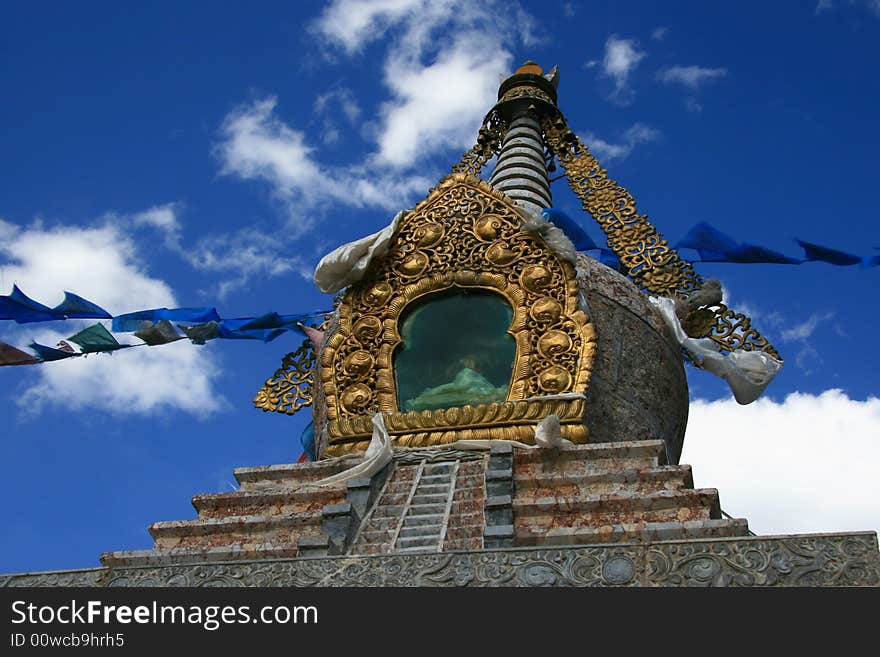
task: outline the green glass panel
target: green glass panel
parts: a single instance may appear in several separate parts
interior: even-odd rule
[[[417,304],[403,316],[400,325],[400,333],[403,341],[396,354],[394,362],[399,406],[404,411],[434,409],[503,401],[507,395],[516,349],[515,341],[507,332],[512,320],[512,308],[501,296],[482,292],[463,292],[449,295],[435,295]]]

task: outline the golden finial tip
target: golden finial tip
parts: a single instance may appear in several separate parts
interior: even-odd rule
[[[543,69],[536,63],[534,61],[528,60],[515,72],[516,75],[523,74],[528,74],[543,75]]]

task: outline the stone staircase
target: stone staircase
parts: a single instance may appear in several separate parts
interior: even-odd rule
[[[411,462],[396,463],[375,503],[364,519],[353,541],[350,554],[372,554],[394,552],[434,552],[465,549],[481,549],[483,525],[482,508],[484,493],[484,463],[482,458],[465,460],[455,459],[432,461],[428,457]]]
[[[749,534],[746,520],[722,518],[718,494],[716,489],[694,489],[690,465],[666,465],[664,443],[658,440],[580,445],[558,450],[514,450],[514,481],[515,495],[512,501],[515,546],[590,544],[616,542],[638,542],[718,537],[743,536]]]
[[[361,456],[306,463],[239,468],[233,471],[241,490],[227,493],[197,495],[191,499],[198,516],[194,519],[157,522],[148,527],[155,544],[151,550],[110,552],[100,555],[101,562],[106,566],[164,565],[183,562],[300,557],[300,542],[322,536],[324,525],[325,507],[345,502],[347,491],[346,484],[327,487],[309,486],[310,483],[350,468],[361,460]]]
[[[335,486],[320,487],[309,484],[354,466],[363,456],[352,456],[309,463],[240,468],[234,472],[241,489],[235,492],[198,495],[191,500],[198,516],[194,519],[153,523],[149,529],[155,544],[151,550],[105,553],[100,557],[105,566],[134,566],[314,556],[433,552],[495,548],[641,542],[746,536],[749,528],[745,519],[723,519],[716,489],[694,489],[690,466],[666,464],[666,446],[659,440],[572,445],[561,449],[518,449],[503,443],[486,452],[436,449],[399,451],[386,469],[371,478],[356,479]]]

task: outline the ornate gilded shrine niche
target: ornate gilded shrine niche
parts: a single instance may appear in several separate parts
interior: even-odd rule
[[[464,439],[503,439],[533,442],[535,425],[549,414],[559,415],[564,436],[576,443],[586,442],[585,403],[581,396],[553,397],[565,393],[586,393],[594,354],[595,336],[593,326],[579,306],[575,267],[560,258],[534,233],[521,230],[525,219],[506,197],[483,181],[464,174],[453,174],[445,179],[402,220],[385,257],[372,262],[363,279],[346,290],[338,309],[338,328],[327,338],[320,356],[319,380],[327,405],[328,456],[367,448],[372,432],[371,416],[379,410],[385,413],[385,424],[395,444],[410,447],[445,444]],[[419,410],[403,410],[412,400],[398,398],[398,383],[394,368],[396,354],[401,353],[403,323],[413,309],[461,294],[501,297],[513,311],[507,331],[515,348],[504,400]],[[447,331],[469,330],[449,322]],[[470,369],[462,359],[462,371]]]

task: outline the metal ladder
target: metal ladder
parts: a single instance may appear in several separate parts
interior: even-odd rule
[[[446,534],[459,466],[459,460],[430,463],[425,461],[421,463],[403,510],[392,541],[392,550],[396,552],[441,551]]]
[[[386,480],[376,500],[360,524],[349,549],[349,554],[369,554],[394,552],[441,551],[445,540],[459,469],[459,460],[442,460],[433,462],[427,459],[407,462],[406,467],[413,467],[416,471],[411,482],[407,481],[403,491],[391,489],[400,489],[396,469]],[[405,496],[403,501],[396,501],[401,495]]]

